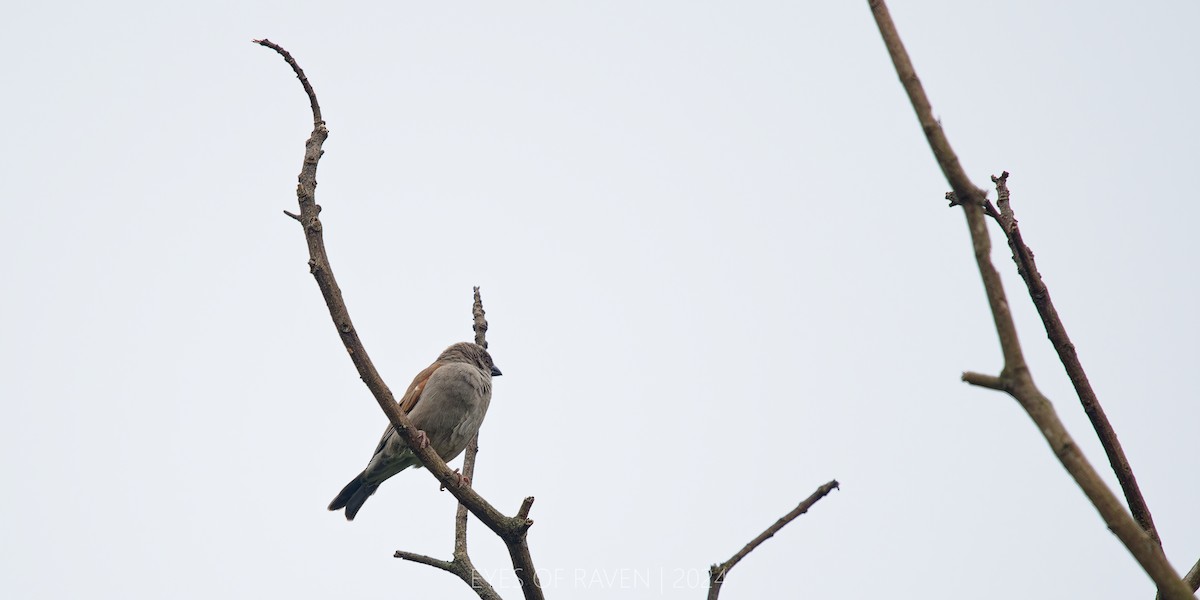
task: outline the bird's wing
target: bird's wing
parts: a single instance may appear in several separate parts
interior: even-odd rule
[[[435,362],[421,372],[416,376],[399,402],[401,410],[406,414],[410,414],[420,398],[431,375],[447,363]],[[389,423],[373,455],[377,455],[383,450],[391,436],[397,435],[391,424]]]
[[[410,414],[420,398],[430,377],[440,368],[447,363],[438,361],[432,364],[417,375],[410,385],[400,401],[400,408],[406,414]]]

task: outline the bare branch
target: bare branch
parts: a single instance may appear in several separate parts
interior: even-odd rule
[[[990,242],[984,218],[984,194],[969,181],[938,122],[934,119],[931,107],[883,0],[867,0],[898,75],[908,95],[937,161],[964,210],[967,220],[977,264],[992,312],[1005,362],[999,377],[1005,390],[1019,402],[1042,432],[1053,452],[1100,513],[1105,522],[1155,582],[1164,598],[1175,600],[1195,600],[1153,538],[1124,508],[1087,460],[1066,430],[1050,402],[1035,386],[1024,360],[1007,300],[997,272],[990,259]]]
[[[461,502],[456,510],[454,556],[455,560],[462,561],[474,568],[470,561],[467,551],[466,531],[467,527],[467,508]],[[473,289],[473,298],[472,311],[475,342],[482,347],[487,348],[486,332],[488,327],[481,299],[480,288],[476,285]],[[465,453],[462,471],[463,477],[470,481],[474,478],[475,464],[479,448],[478,443],[478,433],[468,444]]]
[[[456,574],[455,565],[450,561],[446,561],[438,559],[421,554],[409,552],[401,550],[396,550],[394,554],[394,558],[400,558],[408,561],[433,567],[452,573]]]
[[[489,348],[486,338],[486,333],[488,329],[488,325],[482,304],[480,292],[480,288],[476,285],[473,289],[473,298],[474,298],[472,311],[473,319],[473,328],[475,335],[475,343],[485,348]]]
[[[458,561],[444,561],[424,555],[397,550],[394,557],[434,567],[448,572],[457,576],[471,587],[482,600],[502,600],[501,596],[495,590],[471,565],[462,563]]]
[[[963,372],[961,380],[972,385],[983,387],[1000,391],[1006,391],[1004,380],[999,377],[973,372]]]
[[[467,523],[468,511],[465,505],[460,502],[456,510],[455,523],[455,538],[453,554],[455,560],[470,561],[467,551]],[[468,444],[465,453],[462,473],[465,478],[469,479],[473,478],[475,462],[478,451],[478,434]]]
[[[1160,546],[1161,541],[1146,503],[1116,433],[1099,402],[1061,319],[1055,308],[1048,289],[1037,269],[1033,252],[1024,242],[1010,202],[1010,193],[1006,184],[1009,174],[1006,170],[998,177],[992,176],[998,194],[997,203],[1000,212],[991,214],[1000,225],[1005,234],[1019,273],[1025,282],[1030,296],[1040,315],[1046,331],[1076,391],[1082,405],[1104,449],[1110,464],[1121,486],[1133,517]]]
[[[806,512],[818,501],[827,495],[834,489],[839,489],[839,484],[835,479],[821,486],[812,494],[791,511],[782,517],[747,544],[724,563],[711,565],[709,574],[710,584],[707,600],[717,600],[720,590],[729,571],[751,552],[768,539],[777,533],[788,524]]]
[[[467,541],[468,510],[464,504],[458,503],[455,516],[455,538],[451,561],[444,561],[419,554],[397,550],[395,557],[435,567],[457,575],[473,589],[484,600],[499,597],[489,582],[479,573],[469,555]],[[485,335],[487,324],[483,317],[483,311],[479,288],[475,286],[472,313],[474,317],[474,327],[476,343],[486,347]],[[462,476],[469,482],[474,476],[474,470],[478,449],[478,434],[469,441],[466,449],[462,472]]]
[[[533,503],[535,499],[532,495],[524,499],[517,513],[517,517],[527,519]]]
[[[270,48],[280,54],[298,77],[309,100],[315,123],[323,123],[319,104],[316,97],[315,92],[300,66],[290,53],[280,46],[265,38],[258,40],[251,40],[255,43]]]
[[[898,75],[909,97],[928,142],[944,174],[956,194],[951,200],[951,205],[961,204],[979,206],[986,194],[971,182],[962,168],[940,124],[933,116],[931,105],[917,76],[885,4],[882,0],[870,0],[869,4]]]
[[[1184,577],[1184,583],[1194,592],[1200,589],[1200,560],[1198,560],[1192,567]],[[1155,595],[1156,600],[1160,600],[1162,597],[1161,593]]]
[[[506,545],[517,576],[524,594],[527,599],[537,598],[544,599],[540,579],[532,566],[532,559],[526,538],[523,534],[519,539],[512,543],[506,541]],[[523,567],[519,567],[515,565],[529,565],[528,571]],[[526,521],[531,525],[533,521]]]
[[[506,543],[514,560],[514,569],[527,600],[542,600],[544,596],[539,585],[525,539],[531,520],[506,517],[466,484],[436,453],[431,446],[418,443],[417,432],[408,416],[402,412],[391,391],[374,366],[351,320],[340,289],[333,274],[323,240],[323,227],[319,218],[320,206],[315,203],[316,173],[319,160],[323,153],[322,146],[328,135],[314,90],[295,59],[281,47],[263,38],[254,42],[272,49],[281,55],[297,75],[310,101],[315,127],[307,143],[297,189],[300,217],[309,251],[309,266],[326,303],[335,326],[358,373],[397,432],[429,472],[482,522]]]
[[[1200,589],[1200,560],[1198,560],[1189,571],[1185,577],[1185,582],[1190,588],[1194,592]]]
[[[469,556],[467,542],[468,510],[464,504],[459,503],[455,516],[455,538],[453,552],[453,561],[465,567],[471,574],[471,580],[467,582],[475,589],[486,589],[495,594],[490,584],[479,574]],[[476,343],[487,349],[486,333],[487,327],[480,293],[480,289],[477,285],[473,290],[473,299],[472,312],[474,321],[473,326]],[[478,433],[469,442],[465,451],[462,474],[470,482],[474,477],[476,459],[479,449],[478,440]],[[485,598],[484,594],[480,594],[481,598]]]

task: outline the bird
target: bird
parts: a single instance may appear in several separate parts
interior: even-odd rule
[[[486,348],[474,343],[462,342],[448,346],[435,361],[416,376],[400,401],[400,408],[409,416],[421,439],[428,442],[441,458],[447,462],[457,457],[478,432],[490,403],[492,392],[492,378],[502,375]],[[328,506],[329,511],[345,510],[345,519],[352,521],[367,499],[374,494],[382,482],[410,467],[420,468],[422,464],[396,430],[389,424],[365,469],[347,484]]]

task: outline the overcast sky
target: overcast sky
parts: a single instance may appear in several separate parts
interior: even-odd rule
[[[509,515],[533,494],[531,547],[549,598],[703,598],[704,574],[830,478],[843,486],[756,551],[729,576],[722,598],[1153,598],[1153,585],[1084,498],[1014,400],[958,381],[962,370],[997,372],[1002,362],[960,210],[946,208],[941,178],[863,2],[125,2],[10,3],[0,24],[4,291],[0,298],[1,596],[19,598],[475,597],[452,575],[391,558],[397,548],[449,558],[455,502],[425,471],[408,471],[385,483],[352,524],[324,507],[368,459],[386,421],[347,359],[310,274],[301,229],[288,217],[311,117],[300,86],[278,55],[249,41],[266,36],[294,53],[316,88],[330,131],[317,189],[332,264],[369,351],[393,390],[401,389],[448,344],[470,338],[471,286],[481,285],[499,377],[483,435],[475,488]],[[892,2],[892,12],[950,140],[976,183],[1008,169],[1016,213],[1099,395],[1126,448],[1173,563],[1182,574],[1200,557],[1200,435],[1196,169],[1200,159],[1200,4],[1179,2]],[[995,248],[1035,377],[1097,469],[1114,480],[1001,242]],[[502,544],[474,523],[471,553],[506,598],[520,598]]]

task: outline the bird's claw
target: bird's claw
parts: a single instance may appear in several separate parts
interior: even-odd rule
[[[471,479],[460,473],[459,469],[455,469],[454,473],[457,477],[457,485],[461,487],[465,485],[468,485],[472,482],[469,480]],[[442,491],[446,491],[446,486],[444,483],[440,485],[439,490]]]
[[[427,448],[429,445],[429,439],[426,433],[422,430],[417,430],[415,436],[417,443],[418,447],[421,449]]]

